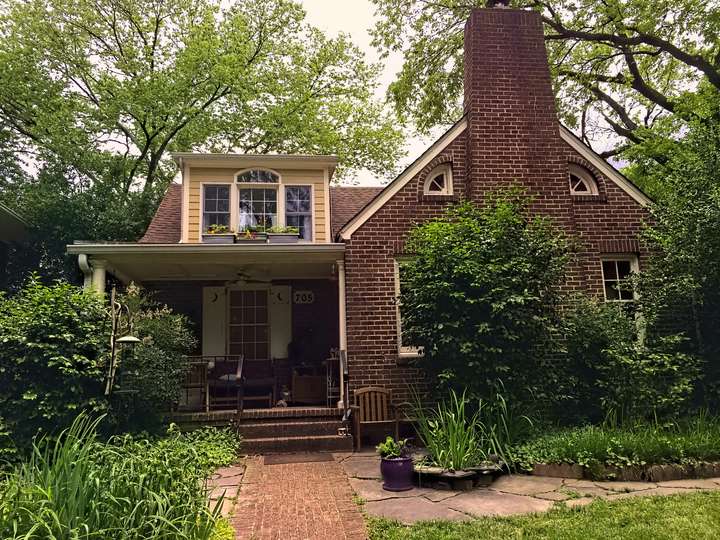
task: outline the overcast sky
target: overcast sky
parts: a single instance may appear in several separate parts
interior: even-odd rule
[[[307,21],[330,35],[337,35],[340,31],[349,34],[354,43],[364,51],[368,61],[372,63],[381,62],[377,52],[371,45],[371,38],[369,31],[374,24],[374,15],[375,9],[370,0],[300,0],[307,12]],[[386,89],[402,66],[402,57],[399,53],[382,60],[384,67],[378,91],[379,97],[384,98]],[[416,158],[433,142],[432,138],[409,138],[407,145],[408,155],[399,166],[405,166]],[[363,184],[378,184],[378,180],[372,177],[372,173],[361,171],[355,179]]]

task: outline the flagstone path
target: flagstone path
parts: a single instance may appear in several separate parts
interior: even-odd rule
[[[561,502],[568,506],[583,506],[598,498],[612,500],[636,496],[666,495],[704,490],[720,490],[720,478],[689,480],[678,480],[655,483],[649,482],[604,482],[521,475],[501,476],[490,487],[461,492],[443,491],[426,488],[415,488],[409,491],[396,493],[384,491],[381,486],[378,457],[369,451],[352,454],[336,455],[348,475],[351,488],[364,502],[364,510],[369,515],[394,519],[406,524],[428,519],[467,520],[478,517],[534,513],[546,511]]]

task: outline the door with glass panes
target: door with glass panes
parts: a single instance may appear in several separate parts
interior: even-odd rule
[[[268,289],[259,289],[257,290],[231,290],[229,296],[229,313],[228,350],[230,355],[242,355],[246,361],[269,361],[270,357],[268,302]]]

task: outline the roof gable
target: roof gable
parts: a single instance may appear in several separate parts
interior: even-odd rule
[[[347,224],[343,226],[339,233],[342,239],[347,240],[351,238],[352,234],[377,212],[381,208],[401,189],[421,171],[459,135],[467,128],[467,122],[464,116],[439,138],[411,164],[404,170],[373,199],[366,204]]]

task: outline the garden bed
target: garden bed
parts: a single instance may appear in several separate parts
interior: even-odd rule
[[[720,477],[720,424],[717,420],[698,417],[684,422],[664,426],[646,425],[625,428],[589,426],[564,430],[543,435],[513,449],[511,453],[515,468],[536,475],[582,479],[636,481],[650,481],[654,482],[692,478]]]

